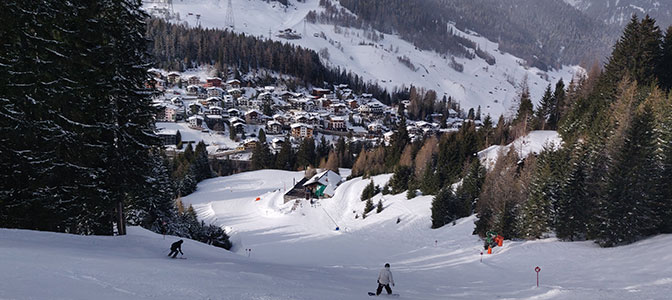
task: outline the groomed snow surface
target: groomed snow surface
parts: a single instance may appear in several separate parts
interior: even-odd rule
[[[504,246],[481,258],[482,242],[472,234],[474,217],[465,218],[439,229],[430,229],[431,196],[420,196],[407,201],[404,194],[373,197],[374,204],[381,200],[385,208],[379,215],[373,212],[365,219],[360,218],[365,204],[358,198],[370,179],[355,178],[340,184],[333,198],[320,200],[315,206],[306,201],[295,207],[294,202],[284,203],[282,194],[304,173],[273,170],[261,170],[207,180],[199,184],[197,192],[181,199],[187,204],[192,204],[202,220],[226,227],[235,245],[231,252],[189,240],[182,245],[186,259],[167,259],[170,244],[180,238],[159,235],[137,227],[130,228],[127,236],[109,237],[83,236],[22,230],[0,229],[0,299],[371,299],[366,293],[375,289],[378,271],[387,261],[391,264],[396,286],[392,289],[404,299],[669,299],[672,292],[672,235],[661,235],[627,246],[603,249],[590,242],[560,242],[553,238],[535,241],[505,241]],[[539,147],[540,135],[552,135],[548,133],[531,133],[529,146]],[[381,186],[392,177],[388,174],[373,177],[374,183]],[[535,266],[541,267],[540,287],[536,287]],[[348,169],[340,172],[347,176]]]

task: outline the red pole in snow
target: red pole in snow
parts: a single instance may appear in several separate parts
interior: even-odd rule
[[[539,273],[541,270],[541,268],[537,266],[535,269],[535,271],[537,275],[537,287],[539,287]]]

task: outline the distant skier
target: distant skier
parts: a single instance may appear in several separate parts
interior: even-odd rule
[[[378,280],[377,279],[378,285],[378,289],[377,287],[376,295],[380,295],[382,291],[382,290],[384,286],[388,294],[392,294],[392,291],[390,287],[390,283],[393,287],[395,285],[392,274],[390,270],[390,264],[386,263],[384,267],[379,273]]]
[[[181,246],[183,242],[183,240],[179,240],[171,245],[171,252],[167,255],[170,256],[175,259],[179,251],[180,254],[183,255],[183,253],[181,249]]]

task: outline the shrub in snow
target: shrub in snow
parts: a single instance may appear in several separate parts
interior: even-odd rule
[[[417,191],[414,189],[409,189],[407,192],[406,196],[408,200],[415,198],[417,195]]]
[[[372,211],[374,208],[373,201],[372,203],[371,199],[367,199],[366,202],[364,212],[364,214],[366,214]]]

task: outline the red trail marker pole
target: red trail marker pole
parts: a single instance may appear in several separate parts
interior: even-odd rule
[[[539,287],[539,273],[541,270],[541,268],[537,266],[535,269],[534,269],[537,275],[537,287]]]

